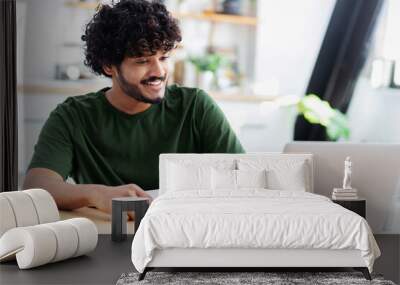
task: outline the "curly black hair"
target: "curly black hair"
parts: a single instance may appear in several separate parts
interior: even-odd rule
[[[125,57],[134,57],[154,54],[158,51],[168,51],[174,49],[176,44],[182,40],[181,33],[177,20],[171,16],[164,5],[159,1],[137,0],[122,0],[114,5],[102,5],[87,25],[84,34],[81,38],[85,43],[84,49],[85,53],[85,59],[84,63],[96,74],[111,77],[103,71],[103,67],[112,65],[119,66]]]

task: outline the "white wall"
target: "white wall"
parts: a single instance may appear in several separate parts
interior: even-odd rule
[[[400,143],[400,89],[389,88],[385,87],[373,88],[370,82],[371,72],[372,68],[371,64],[374,59],[392,60],[396,59],[400,60],[400,39],[399,35],[400,11],[400,1],[396,0],[388,0],[383,7],[376,26],[372,41],[371,50],[366,64],[356,84],[351,103],[349,107],[348,114],[351,132],[351,140],[359,142],[377,142]]]
[[[247,152],[267,152],[282,151],[285,144],[293,139],[293,128],[297,112],[294,107],[280,107],[275,103],[266,102],[264,103],[245,103],[217,102],[220,106],[236,133],[243,146]]]
[[[357,83],[351,103],[349,107],[348,114],[351,132],[351,141],[360,142],[379,142],[400,143],[400,89],[381,88],[377,89],[372,88],[368,79],[362,77]]]
[[[84,25],[94,11],[65,7],[65,0],[37,0],[33,1],[25,0],[17,0],[18,2],[27,2],[26,35],[24,74],[25,79],[47,79],[54,78],[55,72],[55,64],[59,62],[71,61],[74,62],[81,62],[83,53],[69,50],[62,47],[62,43],[71,42],[81,43],[80,36],[82,33]]]
[[[257,83],[263,87],[267,95],[285,95],[292,94],[299,95],[304,93],[320,48],[327,25],[336,0],[304,0],[300,1],[284,0],[263,0],[258,2],[258,14],[259,24],[257,32],[256,60],[255,77]]]
[[[27,3],[19,1],[15,4],[17,5],[16,11],[17,35],[17,84],[23,84],[24,60],[25,57],[24,52],[25,43],[26,27],[26,21]],[[19,173],[22,169],[22,165],[24,165],[25,141],[25,128],[24,124],[20,123],[18,125],[18,159]],[[17,94],[18,118],[18,122],[23,122],[24,112],[24,97],[19,91]]]

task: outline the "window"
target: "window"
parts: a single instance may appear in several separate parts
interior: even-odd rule
[[[400,20],[400,2],[396,0],[387,0],[381,12],[371,45],[372,47],[366,64],[356,83],[356,87],[353,96],[348,112],[351,130],[351,140],[362,142],[400,142],[400,114],[399,110],[400,106],[400,89],[396,88],[396,82],[400,67],[400,38],[399,34]]]

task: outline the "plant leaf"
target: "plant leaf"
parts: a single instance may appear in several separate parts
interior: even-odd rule
[[[303,115],[306,120],[312,124],[319,124],[325,127],[328,137],[333,140],[337,140],[341,137],[348,139],[350,135],[350,130],[348,125],[348,121],[345,115],[338,110],[337,109],[333,109],[327,101],[324,101],[314,94],[309,94],[300,100],[297,105],[298,112]]]

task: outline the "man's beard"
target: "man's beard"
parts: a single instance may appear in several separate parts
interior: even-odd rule
[[[121,69],[117,68],[118,72],[116,77],[123,92],[128,96],[140,102],[148,103],[153,104],[158,104],[162,102],[164,98],[158,98],[152,99],[145,96],[143,94],[137,86],[129,83],[123,75]],[[140,84],[145,84],[156,80],[160,80],[163,82],[165,81],[166,77],[159,77],[153,76],[149,78],[141,81]]]

